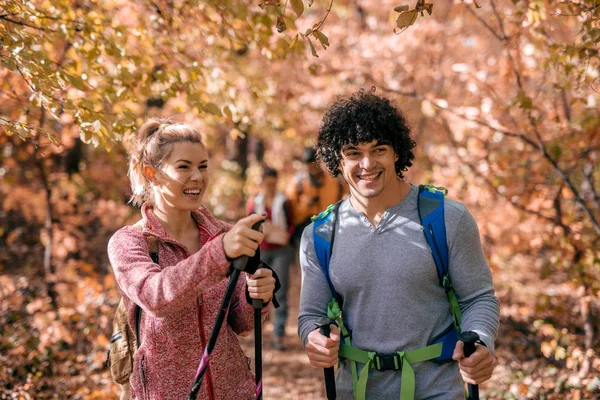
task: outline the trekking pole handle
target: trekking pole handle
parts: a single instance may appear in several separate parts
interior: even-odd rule
[[[238,269],[236,270],[242,271],[244,270],[248,262],[249,258],[246,254],[242,256],[238,257],[233,260],[232,263],[233,268]],[[252,226],[253,231],[254,230],[259,231],[261,226],[264,221],[265,220],[262,220],[257,222]]]
[[[334,371],[334,367],[324,368],[324,376],[326,387],[327,400],[335,400],[336,398],[335,375]],[[317,328],[319,328],[319,332],[326,337],[330,337],[330,325],[335,323],[334,321],[328,318],[320,318],[316,323]]]
[[[252,304],[253,308],[258,309],[262,309],[263,305],[263,300],[261,299],[252,299]]]
[[[261,299],[252,299],[252,305],[254,309],[262,309],[263,305],[263,300]],[[261,221],[260,221],[254,224],[252,227],[253,230],[259,231],[261,226],[264,221],[265,220]]]
[[[477,333],[469,331],[459,333],[459,340],[463,341],[464,344],[463,351],[466,358],[470,357],[476,350],[475,343],[481,339]],[[478,385],[468,384],[468,400],[479,400],[479,389]]]

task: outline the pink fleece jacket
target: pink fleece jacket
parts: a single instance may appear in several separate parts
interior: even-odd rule
[[[199,363],[213,327],[228,281],[226,277],[230,267],[222,246],[222,237],[231,227],[217,220],[206,210],[201,208],[192,214],[200,229],[200,250],[191,255],[184,245],[170,238],[152,212],[149,203],[142,206],[143,230],[130,226],[123,227],[115,233],[109,242],[108,252],[119,289],[127,307],[129,326],[134,326],[134,311],[136,303],[143,309],[140,326],[141,344],[135,356],[133,373],[130,379],[132,399],[155,400],[171,399],[180,400],[188,397]],[[256,396],[254,378],[236,335],[251,332],[253,325],[253,310],[245,298],[246,280],[242,273],[232,297],[229,311],[209,360],[209,365],[197,399],[252,399]],[[157,239],[160,264],[155,264],[149,256],[148,235]],[[267,319],[268,307],[262,310],[262,324]]]

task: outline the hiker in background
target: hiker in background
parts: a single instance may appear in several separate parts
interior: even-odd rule
[[[293,250],[290,245],[290,237],[294,230],[291,207],[284,193],[277,190],[278,174],[275,169],[265,166],[263,170],[260,191],[255,197],[249,199],[246,206],[248,214],[255,212],[261,214],[266,213],[266,218],[263,227],[264,239],[260,246],[261,259],[273,268],[279,279],[281,285],[277,297],[280,307],[274,310],[274,336],[272,345],[274,349],[282,351],[286,349],[285,342],[285,327],[288,315],[287,296],[289,285],[289,270],[294,258]]]
[[[285,192],[291,203],[293,212],[295,229],[292,239],[292,244],[295,250],[299,249],[300,241],[304,228],[310,224],[312,216],[316,215],[332,204],[343,198],[347,194],[347,189],[342,181],[331,176],[325,172],[317,161],[315,148],[310,147],[306,147],[301,155],[302,168],[290,181],[287,186]]]
[[[116,232],[109,241],[108,252],[119,290],[126,306],[129,326],[134,327],[136,305],[142,309],[139,327],[141,345],[135,355],[130,381],[132,397],[139,399],[180,399],[187,398],[224,294],[231,260],[244,255],[252,258],[263,239],[263,233],[250,229],[254,224],[264,219],[264,214],[251,215],[230,226],[216,219],[202,204],[210,179],[207,150],[198,131],[186,124],[151,118],[138,130],[130,155],[129,173],[133,194],[131,200],[134,205],[141,206],[141,220]],[[227,318],[208,364],[208,371],[199,393],[201,399],[255,398],[255,382],[236,335],[249,333],[253,327],[253,309],[247,298],[262,299],[267,305],[272,298],[275,282],[271,269],[261,268],[252,275],[240,280],[233,295]],[[157,243],[158,263],[154,262],[149,253],[149,236]],[[262,311],[263,323],[269,311],[266,305]]]
[[[337,215],[331,233],[333,240],[328,274],[322,267],[319,235],[327,232],[323,229],[313,233],[313,224],[306,228],[302,237],[300,259],[302,271],[302,283],[299,318],[299,333],[312,367],[327,368],[335,365],[341,357],[336,379],[338,398],[375,399],[465,399],[464,383],[477,384],[490,378],[494,368],[494,347],[499,321],[499,302],[494,293],[491,273],[482,250],[476,221],[463,204],[447,199],[438,203],[445,213],[445,218],[438,219],[446,228],[451,286],[446,278],[442,287],[429,241],[425,237],[417,202],[420,197],[419,187],[407,182],[404,173],[412,164],[414,143],[404,116],[388,99],[361,90],[330,105],[323,118],[316,145],[318,156],[333,176],[342,175],[350,188],[350,195],[340,203],[338,209],[322,214],[315,222],[316,226],[330,214]],[[453,340],[448,348],[433,344],[437,338],[450,338],[455,331],[454,312],[449,313],[449,293],[455,294],[462,318],[461,330],[476,332],[482,341],[470,357],[464,358],[462,341]],[[342,330],[331,324],[331,338],[321,335],[314,323],[327,315],[328,309],[337,315],[336,304],[342,309],[337,324],[344,323]]]

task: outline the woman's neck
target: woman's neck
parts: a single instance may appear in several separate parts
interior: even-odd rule
[[[186,234],[195,229],[196,229],[196,224],[192,216],[190,211],[167,208],[158,204],[153,207],[153,212],[169,236],[174,239],[180,239],[186,236]]]

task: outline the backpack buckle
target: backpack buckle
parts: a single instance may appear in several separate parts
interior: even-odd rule
[[[402,358],[396,353],[390,354],[386,354],[376,353],[375,358],[374,356],[375,368],[379,371],[396,370],[400,370],[402,367]]]
[[[449,275],[447,274],[443,276],[443,278],[442,285],[445,290],[445,292],[447,295],[449,291],[452,290],[452,286]]]

